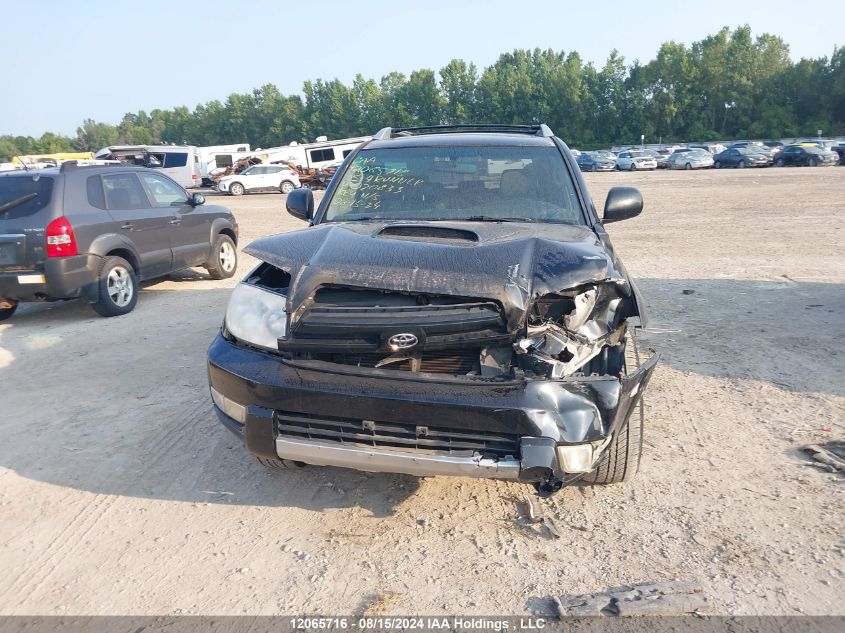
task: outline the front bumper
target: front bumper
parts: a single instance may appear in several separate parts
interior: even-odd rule
[[[557,380],[524,380],[507,383],[471,381],[437,374],[408,374],[394,370],[361,370],[323,363],[292,361],[233,343],[218,335],[208,351],[209,386],[227,399],[247,407],[241,424],[214,405],[222,423],[241,437],[250,452],[259,456],[370,471],[395,472],[417,475],[449,475],[487,477],[533,482],[566,476],[557,461],[555,446],[602,443],[623,425],[640,398],[656,364],[657,356],[650,357],[636,372],[620,380],[610,376]],[[489,458],[478,455],[465,456],[297,438],[278,433],[277,412],[292,412],[309,416],[389,424],[418,424],[461,431],[501,433],[520,436],[519,449],[510,457]]]
[[[29,270],[0,270],[0,298],[26,302],[53,299],[63,299],[81,297],[94,297],[90,300],[96,300],[97,284],[97,272],[100,268],[102,258],[95,255],[80,255],[47,259],[42,266]]]

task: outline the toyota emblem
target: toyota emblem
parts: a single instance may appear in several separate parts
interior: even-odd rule
[[[419,341],[418,337],[412,333],[401,333],[391,336],[388,340],[388,345],[391,350],[394,351],[409,349],[417,345]]]

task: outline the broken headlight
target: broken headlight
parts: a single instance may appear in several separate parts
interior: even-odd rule
[[[562,378],[583,370],[588,363],[598,356],[606,353],[608,347],[619,346],[625,334],[625,323],[621,313],[623,298],[618,292],[617,284],[606,283],[601,285],[590,286],[567,293],[553,294],[538,298],[533,305],[527,322],[526,337],[518,341],[516,347],[518,353],[522,355],[523,367],[535,373],[540,373],[552,378]],[[618,364],[615,360],[610,363],[604,361],[602,373],[613,373]],[[624,354],[615,354],[621,358]]]
[[[235,288],[232,294],[226,311],[225,326],[228,332],[238,340],[260,347],[272,350],[278,350],[278,339],[286,335],[287,325],[287,315],[285,311],[286,296],[268,291],[246,283],[240,283]]]

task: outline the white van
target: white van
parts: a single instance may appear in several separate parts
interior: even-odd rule
[[[99,159],[112,159],[117,160],[124,164],[131,165],[143,166],[160,170],[185,188],[200,187],[201,181],[199,159],[199,152],[197,146],[179,145],[139,145],[135,146],[110,146],[99,151],[95,157]]]

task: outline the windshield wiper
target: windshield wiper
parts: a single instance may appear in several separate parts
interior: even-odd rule
[[[328,222],[363,222],[372,221],[376,219],[371,217],[365,216],[360,216],[358,217],[346,218],[340,217],[334,218]]]
[[[3,213],[12,209],[16,207],[24,204],[32,200],[38,196],[38,193],[31,193],[14,200],[13,200],[2,205],[0,205],[0,213]]]
[[[536,220],[522,217],[501,217],[481,215],[477,215],[457,220],[460,221],[494,222],[536,222]]]

